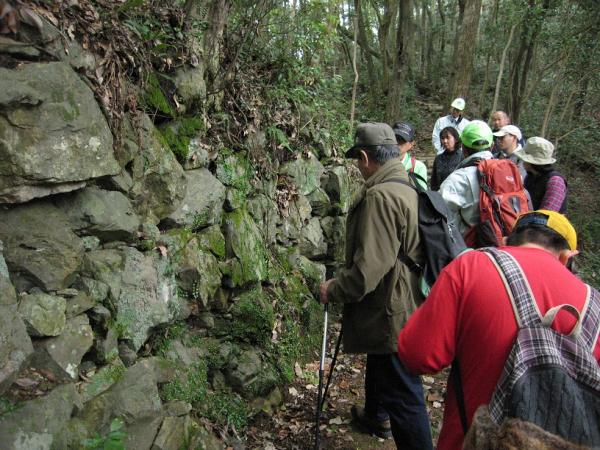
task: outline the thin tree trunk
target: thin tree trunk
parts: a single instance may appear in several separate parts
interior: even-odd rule
[[[365,25],[364,16],[362,8],[362,4],[360,0],[354,0],[354,3],[356,19],[354,22],[358,29],[358,34],[357,38],[362,50],[362,56],[366,63],[368,78],[371,86],[376,86],[376,81],[377,79],[371,51],[367,50],[371,48],[367,36],[367,29]]]
[[[359,78],[356,61],[357,57],[357,51],[358,29],[358,14],[356,14],[354,20],[354,32],[353,51],[352,64],[354,75],[354,79],[353,84],[351,105],[350,124],[353,125],[354,123],[355,110],[356,98],[357,87]]]
[[[500,90],[501,83],[505,64],[507,56],[514,34],[517,24],[514,24],[510,30],[508,39],[503,51],[500,63],[499,70],[496,82],[494,97],[491,110],[492,112],[496,111],[497,107]],[[490,116],[489,122],[491,125],[491,114]]]
[[[562,82],[565,69],[568,62],[571,48],[566,50],[567,55],[562,61],[556,74],[553,81],[553,85],[550,97],[547,103],[544,118],[542,123],[541,132],[541,136],[545,137],[551,115],[554,109],[559,88],[562,87]]]

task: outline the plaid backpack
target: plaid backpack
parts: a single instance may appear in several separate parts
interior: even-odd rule
[[[569,441],[594,448],[600,448],[600,367],[593,354],[600,330],[600,293],[588,285],[586,301],[581,314],[571,305],[563,304],[550,309],[542,318],[529,284],[518,262],[509,254],[494,248],[486,248],[485,252],[494,263],[504,282],[513,307],[519,328],[518,333],[489,405],[490,416],[497,425],[506,417],[515,417],[535,424],[547,431],[560,436]],[[569,335],[564,335],[550,328],[556,315],[561,310],[569,311],[578,321]]]

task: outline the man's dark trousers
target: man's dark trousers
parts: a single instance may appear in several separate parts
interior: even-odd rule
[[[367,359],[365,381],[365,416],[382,422],[389,418],[395,443],[398,449],[432,450],[433,446],[429,420],[425,406],[423,388],[419,377],[411,374],[404,368],[395,352],[394,354],[368,354]]]

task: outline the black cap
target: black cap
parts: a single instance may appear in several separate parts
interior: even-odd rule
[[[393,131],[396,137],[401,137],[405,142],[410,142],[414,141],[415,137],[415,131],[413,127],[410,123],[406,122],[398,122],[393,125]]]

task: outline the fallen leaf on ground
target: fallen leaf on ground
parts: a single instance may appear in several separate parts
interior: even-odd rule
[[[338,416],[334,418],[329,420],[329,424],[332,425],[341,425],[344,423],[343,419],[339,416]]]

